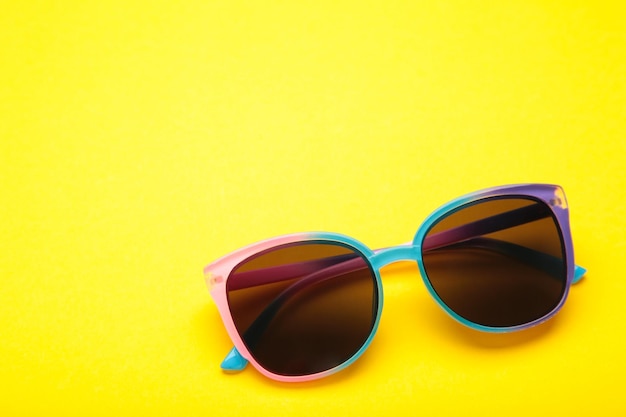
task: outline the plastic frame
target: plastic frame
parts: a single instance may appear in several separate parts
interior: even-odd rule
[[[587,270],[574,264],[574,253],[570,228],[568,207],[564,192],[560,186],[544,184],[524,184],[490,188],[460,197],[442,206],[429,215],[419,228],[411,243],[375,250],[352,238],[341,234],[325,232],[298,233],[272,238],[247,246],[221,258],[205,267],[204,274],[210,293],[216,304],[228,334],[235,345],[221,364],[223,370],[229,372],[241,371],[249,362],[260,372],[271,379],[287,382],[301,382],[321,378],[342,370],[357,360],[368,347],[376,333],[382,312],[383,302],[383,289],[379,269],[389,264],[400,261],[415,261],[418,265],[423,281],[432,297],[452,318],[473,329],[489,332],[507,332],[520,330],[532,327],[550,318],[560,310],[568,295],[570,286],[582,278]],[[347,361],[336,367],[323,372],[304,376],[286,376],[269,372],[257,363],[246,347],[234,324],[227,301],[226,281],[234,268],[249,257],[264,250],[291,243],[305,241],[334,242],[349,246],[363,254],[369,262],[374,272],[379,295],[377,316],[370,335],[362,347]],[[566,271],[566,286],[560,301],[552,311],[535,321],[514,327],[489,327],[470,322],[454,312],[440,299],[427,278],[422,258],[423,242],[430,228],[440,219],[470,204],[495,197],[516,197],[532,197],[543,202],[552,210],[560,230],[565,251]]]

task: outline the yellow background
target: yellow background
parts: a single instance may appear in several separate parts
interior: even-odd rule
[[[43,416],[412,415],[612,415],[626,410],[622,379],[626,370],[626,280],[624,276],[626,200],[626,15],[623,5],[596,1],[434,2],[393,1],[175,2],[38,2],[3,2],[0,17],[0,415],[4,416]],[[520,182],[561,183],[568,195],[578,263],[590,268],[585,280],[573,288],[562,313],[545,325],[517,334],[491,335],[468,330],[447,317],[429,297],[413,265],[384,269],[385,306],[379,333],[367,353],[349,369],[319,382],[291,385],[272,382],[250,368],[237,375],[222,374],[218,365],[231,346],[205,287],[201,271],[206,263],[243,245],[283,233],[317,230],[343,232],[374,248],[409,241],[425,216],[448,200],[483,187]]]

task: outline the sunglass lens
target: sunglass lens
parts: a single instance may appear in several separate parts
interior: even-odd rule
[[[442,302],[451,310],[467,321],[488,327],[505,328],[527,324],[546,316],[558,306],[566,289],[566,264],[563,240],[557,220],[551,210],[544,202],[524,197],[509,197],[484,200],[466,205],[441,219],[430,228],[422,243],[423,264],[430,284]]]
[[[339,243],[322,241],[305,241],[272,248],[245,260],[234,269],[227,280],[227,297],[234,324],[244,343],[255,360],[268,371],[284,376],[301,376],[315,374],[337,367],[349,360],[361,349],[372,333],[377,319],[378,309],[378,287],[375,273],[366,257],[354,248]]]

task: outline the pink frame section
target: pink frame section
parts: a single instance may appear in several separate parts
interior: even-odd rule
[[[268,371],[259,364],[249,352],[237,330],[229,310],[226,287],[226,281],[231,272],[239,263],[256,254],[265,250],[292,243],[310,241],[322,241],[339,243],[350,246],[369,257],[373,256],[374,252],[347,236],[339,234],[318,232],[319,233],[298,233],[273,238],[249,245],[219,259],[205,267],[204,271],[205,279],[211,295],[216,304],[225,326],[226,330],[234,344],[236,351],[232,350],[225,361],[240,361],[240,368],[245,367],[246,361],[252,364],[259,372],[272,379],[285,382],[302,382],[317,379],[334,373],[346,367],[359,357],[372,340],[379,322],[382,308],[382,285],[379,273],[375,271],[377,281],[379,298],[379,309],[376,322],[372,333],[362,348],[347,362],[335,368],[315,374],[304,376],[287,376],[273,373]]]

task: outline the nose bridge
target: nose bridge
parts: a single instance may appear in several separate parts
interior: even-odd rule
[[[406,244],[393,247],[377,250],[370,260],[375,268],[379,269],[394,262],[412,260],[417,262],[418,258],[419,248],[411,244]]]

